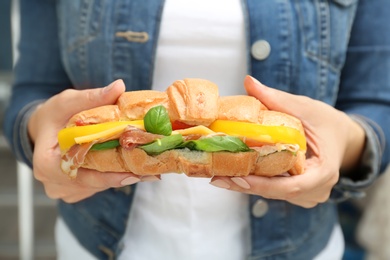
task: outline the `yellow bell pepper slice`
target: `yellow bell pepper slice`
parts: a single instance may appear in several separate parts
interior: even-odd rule
[[[100,139],[114,135],[122,131],[129,125],[139,128],[144,130],[144,125],[143,120],[135,120],[133,121],[123,121],[109,122],[92,125],[80,126],[76,126],[63,129],[59,131],[58,136],[58,140],[59,146],[61,151],[66,151],[71,148],[74,144],[79,143],[83,143],[90,142],[94,140]]]
[[[282,126],[269,126],[252,123],[223,120],[216,120],[208,127],[212,130],[216,132],[222,132],[231,136],[244,137],[250,138],[260,142],[271,143],[298,144],[301,150],[306,151],[306,140],[305,136],[301,134],[298,130],[290,127]]]

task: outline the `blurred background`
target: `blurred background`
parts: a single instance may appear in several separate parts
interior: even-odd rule
[[[0,127],[0,172],[1,176],[0,187],[0,260],[5,259],[9,260],[18,259],[26,260],[33,259],[56,259],[56,253],[54,239],[54,226],[57,213],[55,201],[48,199],[41,184],[33,179],[31,170],[16,162],[6,142]],[[351,201],[341,205],[340,217],[347,245],[344,260],[360,260],[364,259],[375,260],[390,259],[390,250],[388,245],[390,241],[390,198],[388,194],[390,183],[390,175],[386,174],[372,187],[365,200],[357,202]],[[17,56],[15,46],[18,39],[18,29],[17,0],[0,0],[0,125],[3,125],[4,114],[10,94],[13,77],[12,68]],[[365,212],[363,221],[359,223],[362,212]]]
[[[0,260],[5,259],[9,260],[16,259],[56,259],[55,255],[54,236],[54,226],[56,215],[56,207],[55,202],[49,199],[44,195],[44,191],[41,184],[33,180],[30,170],[17,164],[4,138],[2,129],[0,129],[0,172],[1,176],[0,187]],[[10,93],[13,76],[12,73],[12,64],[17,55],[14,51],[14,44],[17,40],[17,31],[11,29],[11,19],[13,25],[17,25],[18,17],[15,11],[18,3],[11,0],[0,0],[0,125],[3,126],[4,113]],[[27,196],[30,205],[19,203],[18,199]],[[26,248],[23,254],[20,254],[21,245]],[[25,242],[32,243],[26,245]]]

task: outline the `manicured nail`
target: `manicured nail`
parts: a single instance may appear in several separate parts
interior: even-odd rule
[[[250,189],[250,186],[246,180],[240,177],[234,177],[230,179],[232,180],[232,181],[239,186],[244,189]]]
[[[140,179],[136,177],[132,177],[134,176],[126,178],[125,179],[121,181],[121,185],[124,186],[131,185],[136,183],[140,181]]]
[[[152,182],[161,180],[158,176],[152,175],[149,175],[141,177],[141,181],[144,182]]]
[[[264,85],[262,83],[255,78],[251,76],[249,76],[255,84],[262,85]]]
[[[121,80],[116,80],[107,86],[103,88],[103,93],[105,94],[111,91],[114,86],[115,86],[118,81],[119,81]]]
[[[230,185],[226,182],[222,180],[218,179],[216,180],[215,180],[211,182],[210,183],[210,184],[219,188],[229,189],[230,187]]]

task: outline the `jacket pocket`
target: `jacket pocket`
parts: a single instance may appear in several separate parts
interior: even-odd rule
[[[331,0],[327,1],[311,0],[304,0],[300,1],[295,1],[296,13],[298,17],[300,39],[305,53],[308,58],[318,63],[322,66],[326,66],[330,69],[338,73],[344,64],[349,38],[350,32],[356,9],[357,0]]]
[[[109,40],[104,33],[111,27],[103,22],[107,2],[103,0],[60,0],[58,3],[58,9],[60,42],[62,59],[66,72],[74,87],[79,89],[95,87],[99,87],[109,82],[106,75],[108,70],[107,68]]]
[[[95,38],[99,33],[102,21],[102,1],[76,0],[69,1],[63,0],[58,3],[58,12],[60,20],[60,30],[61,42],[68,52],[72,52],[82,45],[87,43]]]

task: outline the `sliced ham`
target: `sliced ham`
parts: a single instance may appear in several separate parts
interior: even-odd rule
[[[66,173],[72,178],[76,177],[78,169],[84,164],[85,157],[91,148],[95,143],[100,143],[116,139],[119,139],[121,146],[126,149],[132,149],[139,145],[144,144],[152,142],[163,137],[163,135],[152,134],[144,131],[132,126],[129,126],[125,128],[124,132],[117,134],[117,135],[87,143],[74,145],[62,156],[61,165],[62,170]]]
[[[77,144],[73,146],[62,156],[61,165],[63,172],[67,173],[71,178],[75,178],[77,175],[78,168],[84,163],[85,157],[88,152],[91,148],[95,142],[89,142],[91,143]]]
[[[154,134],[146,132],[135,127],[130,126],[129,125],[121,135],[119,139],[120,145],[125,149],[132,149],[136,146],[138,145],[150,143],[158,139],[160,139],[165,136],[162,135]]]

